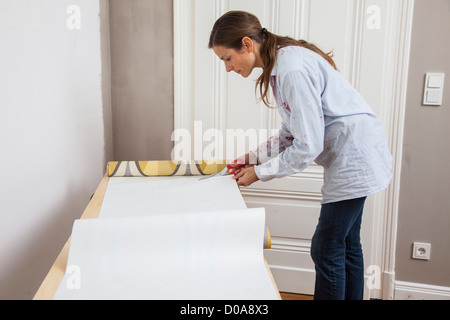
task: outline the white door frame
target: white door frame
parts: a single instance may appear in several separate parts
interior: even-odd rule
[[[384,125],[393,159],[394,176],[390,187],[375,197],[375,206],[381,208],[382,215],[376,219],[375,229],[379,237],[380,247],[376,249],[381,270],[381,298],[386,299],[394,299],[395,265],[398,208],[400,184],[404,119],[405,115],[410,45],[414,0],[388,0],[388,16],[386,28],[389,35],[386,40],[390,49],[386,54],[386,63],[383,67],[383,102],[381,106],[380,119]],[[192,47],[193,33],[193,0],[173,0],[174,6],[174,117],[174,129],[183,128],[193,132],[193,97],[192,76],[194,71],[192,63],[193,55]],[[221,112],[220,102],[221,92],[220,82],[227,81],[224,72],[216,72],[217,79],[215,88],[218,98],[215,107],[217,113]],[[363,17],[364,11],[374,1],[364,0],[356,0],[355,6]],[[215,0],[215,15],[217,19],[223,13],[227,0]],[[214,68],[223,68],[218,59]],[[221,123],[216,123],[216,128],[223,129]],[[305,1],[298,0],[299,6],[303,6]],[[357,77],[353,76],[354,85],[358,83]],[[275,8],[279,0],[273,0]]]

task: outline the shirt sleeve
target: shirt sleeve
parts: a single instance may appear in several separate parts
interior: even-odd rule
[[[280,85],[281,99],[291,111],[289,118],[283,125],[278,141],[285,141],[282,136],[290,137],[290,143],[284,150],[278,147],[279,153],[273,154],[277,150],[272,142],[271,147],[271,159],[259,165],[255,166],[255,171],[258,177],[262,181],[266,181],[291,175],[302,171],[310,165],[318,156],[323,151],[324,137],[324,118],[321,100],[321,91],[314,86],[319,82],[305,70],[295,70],[280,76]],[[278,137],[273,137],[269,140],[276,141]]]
[[[277,134],[272,136],[265,142],[260,145],[255,149],[251,151],[257,156],[258,164],[265,163],[271,159],[277,156],[293,143],[293,138],[289,130],[288,130],[286,122],[282,121],[282,127]]]

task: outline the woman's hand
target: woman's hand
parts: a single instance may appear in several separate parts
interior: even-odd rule
[[[246,154],[240,157],[239,157],[230,163],[228,164],[228,168],[230,168],[229,173],[232,174],[238,174],[242,168],[246,168],[250,166],[253,166],[257,164],[257,159],[256,155],[252,152],[250,152]]]
[[[257,163],[257,156],[252,152],[250,152],[236,159],[228,164],[229,173],[234,175],[233,179],[237,182],[238,186],[248,186],[260,179],[256,175],[254,167]]]
[[[259,179],[256,174],[255,171],[254,165],[247,165],[247,166],[240,169],[239,168],[239,172],[235,173],[234,177],[232,178],[237,181],[238,186],[242,186],[246,187],[259,180]]]

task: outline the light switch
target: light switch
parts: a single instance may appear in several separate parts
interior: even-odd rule
[[[439,104],[441,99],[441,90],[437,89],[427,89],[427,94],[426,99],[427,103]]]
[[[428,88],[441,88],[443,85],[444,74],[438,75],[430,74],[428,80]]]
[[[425,89],[424,90],[423,105],[429,105],[438,106],[442,104],[443,89],[444,85],[445,73],[426,73]]]

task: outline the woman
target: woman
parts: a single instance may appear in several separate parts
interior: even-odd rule
[[[266,30],[254,15],[240,11],[230,11],[217,20],[211,32],[209,46],[225,64],[227,72],[233,71],[245,77],[249,76],[255,68],[262,68],[263,72],[256,82],[262,101],[269,107],[268,91],[270,85],[283,121],[279,135],[273,137],[253,151],[235,160],[231,165],[234,169],[234,178],[240,186],[247,186],[258,180],[266,181],[291,175],[302,171],[314,161],[324,167],[324,180],[322,205],[319,219],[311,246],[311,254],[316,270],[314,299],[363,299],[364,277],[363,257],[360,238],[360,229],[364,203],[367,196],[382,190],[388,186],[392,177],[391,158],[381,124],[370,107],[361,96],[341,75],[337,70],[331,54],[326,54],[314,45],[305,41],[276,35]]]

